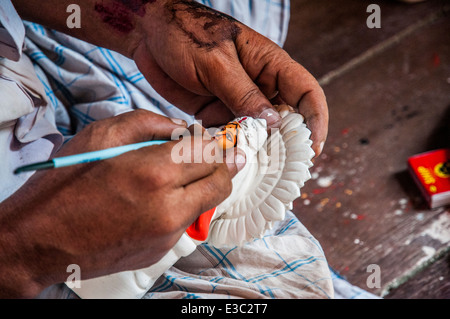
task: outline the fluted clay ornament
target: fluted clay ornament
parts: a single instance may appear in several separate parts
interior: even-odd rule
[[[314,155],[309,137],[311,133],[304,123],[302,115],[293,112],[292,108],[286,105],[276,106],[282,118],[282,124],[280,130],[274,130],[267,138],[267,131],[265,121],[249,118],[241,118],[234,121],[240,122],[241,128],[238,132],[237,147],[245,151],[246,155],[246,165],[233,179],[233,189],[231,195],[217,207],[211,226],[207,242],[217,247],[235,245],[241,245],[253,239],[262,237],[265,232],[272,227],[273,222],[283,220],[285,216],[286,210],[291,210],[293,201],[300,196],[300,189],[310,177],[309,169],[312,165],[311,159]]]

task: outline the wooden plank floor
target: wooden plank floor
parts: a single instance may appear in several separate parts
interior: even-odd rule
[[[448,1],[430,0],[419,4],[409,5],[393,1],[377,1],[381,8],[381,29],[368,29],[366,7],[374,1],[348,0],[291,0],[292,9],[290,29],[285,49],[319,79],[327,95],[330,111],[330,127],[328,140],[322,155],[317,159],[311,171],[313,178],[303,188],[302,197],[294,203],[294,212],[317,239],[321,242],[331,266],[351,282],[375,294],[389,298],[450,298],[450,207],[429,210],[407,171],[406,158],[415,154],[443,147],[450,147],[450,43],[448,31],[450,27],[450,10]],[[368,277],[367,266],[377,264],[381,271],[381,288],[368,288],[366,282]]]

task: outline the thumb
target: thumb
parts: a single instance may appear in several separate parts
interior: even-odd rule
[[[228,150],[224,153],[224,160],[228,168],[231,177],[234,177],[237,173],[243,169],[246,164],[246,155],[244,151],[236,147],[233,148]]]
[[[266,119],[268,128],[276,128],[281,126],[281,118],[268,99],[261,91],[257,85],[253,82],[240,63],[232,62],[222,68],[223,70],[210,75],[210,81],[211,85],[208,89],[222,101],[233,113],[236,117],[245,116]]]

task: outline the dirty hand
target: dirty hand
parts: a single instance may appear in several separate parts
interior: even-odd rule
[[[292,106],[305,117],[308,126],[312,132],[313,147],[318,155],[328,132],[328,110],[324,93],[314,77],[276,44],[233,18],[191,0],[77,0],[83,14],[83,28],[68,29],[66,23],[66,9],[72,0],[12,0],[24,19],[40,23],[97,45],[117,51],[133,59],[145,77],[158,92],[171,103],[202,120],[204,126],[216,126],[224,124],[238,116],[248,116],[265,118],[271,127],[278,127],[280,118],[273,109],[271,100],[281,101]]]
[[[237,116],[250,116],[267,119],[269,127],[279,127],[280,116],[273,109],[270,100],[275,97],[296,108],[306,119],[307,124],[312,132],[313,148],[318,155],[327,136],[328,124],[328,109],[323,91],[314,77],[299,64],[292,60],[287,53],[274,43],[241,23],[228,16],[193,1],[162,0],[146,4],[145,17],[137,20],[134,34],[138,40],[133,48],[131,56],[150,83],[162,96],[178,107],[202,120],[204,126],[215,126],[224,124]]]

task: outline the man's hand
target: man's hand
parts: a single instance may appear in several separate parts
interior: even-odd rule
[[[219,154],[217,142],[195,136],[157,146],[148,147],[107,160],[36,173],[18,192],[0,205],[0,295],[5,297],[32,296],[48,285],[63,281],[67,278],[66,268],[71,263],[79,264],[82,271],[82,280],[125,270],[140,269],[155,263],[173,247],[186,229],[198,216],[222,202],[231,192],[231,178],[237,171],[236,165],[222,164],[217,160],[212,160],[211,156]],[[144,110],[139,110],[109,119],[93,123],[70,141],[56,156],[61,156],[154,139],[170,139],[173,129],[184,129],[169,119]],[[197,163],[186,161],[175,165],[172,156],[172,149],[178,143],[184,143],[184,149],[209,148],[209,152],[203,152],[203,159]]]
[[[190,0],[76,0],[82,11],[82,27],[78,29],[68,29],[66,23],[66,8],[73,0],[13,0],[17,10],[26,19],[37,22],[100,46],[115,50],[135,60],[145,77],[162,96],[178,107],[202,120],[204,126],[215,126],[225,124],[236,116],[248,116],[265,118],[271,127],[279,126],[279,115],[273,110],[271,101],[275,97],[278,104],[287,103],[299,111],[305,118],[308,126],[312,132],[313,148],[318,156],[326,139],[328,128],[328,109],[323,91],[313,76],[276,44],[231,17]]]
[[[273,42],[230,17],[193,1],[180,1],[166,0],[148,4],[146,14],[136,22],[135,36],[137,43],[130,54],[151,85],[164,97],[178,107],[202,120],[204,126],[215,126],[225,124],[236,116],[250,116],[267,119],[269,127],[279,127],[280,118],[273,108],[270,100],[274,98],[296,108],[306,119],[307,124],[312,132],[313,148],[318,155],[327,136],[328,118],[327,104],[323,91],[313,76],[300,65],[291,59],[288,54]]]

